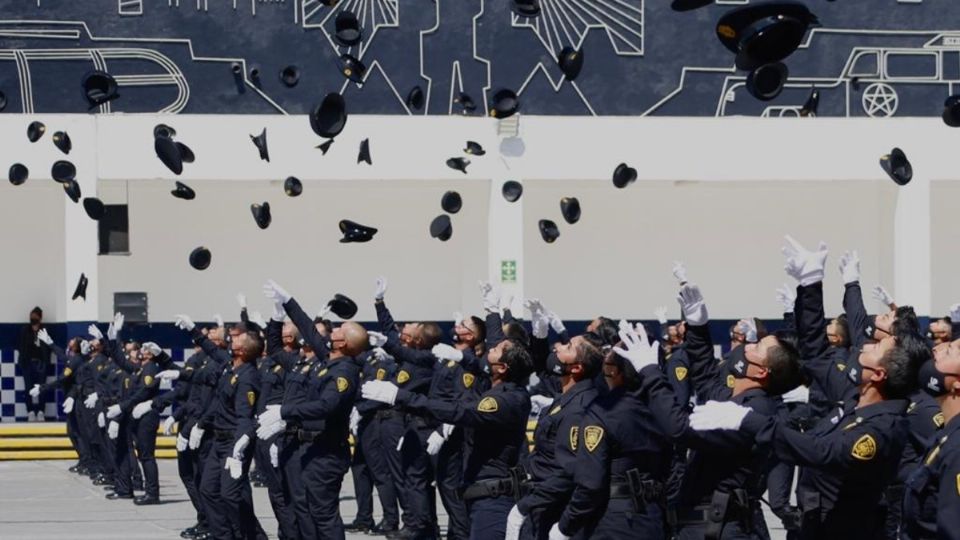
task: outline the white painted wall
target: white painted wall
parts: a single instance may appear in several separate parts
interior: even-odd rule
[[[834,267],[841,248],[858,247],[863,258],[865,282],[883,281],[899,299],[927,312],[940,293],[932,288],[931,257],[931,231],[945,226],[928,182],[957,179],[954,151],[959,135],[935,119],[588,118],[521,117],[522,152],[501,155],[496,120],[452,117],[353,117],[327,156],[322,156],[305,117],[253,116],[68,115],[45,118],[51,131],[68,124],[74,143],[73,158],[85,183],[96,178],[105,200],[119,193],[131,201],[132,257],[99,257],[100,274],[90,288],[94,299],[80,307],[106,319],[114,290],[148,290],[153,320],[167,320],[182,309],[200,318],[234,310],[233,295],[242,288],[253,300],[263,279],[275,277],[315,307],[336,290],[352,295],[362,304],[361,319],[373,317],[367,301],[376,274],[393,276],[392,299],[400,317],[449,318],[453,309],[478,310],[474,280],[489,274],[498,278],[499,257],[520,253],[519,292],[542,297],[567,318],[587,318],[597,313],[646,315],[655,304],[672,305],[670,261],[683,257],[709,293],[714,317],[776,314],[772,288],[781,283],[780,236],[789,231],[808,244],[824,237],[833,248],[829,278],[840,294]],[[26,198],[27,187],[2,186],[3,203],[32,215],[62,214],[60,291],[72,288],[81,267],[96,266],[96,234],[80,209],[63,205],[60,187],[44,179],[59,153],[48,140],[31,146],[24,131],[32,117],[4,115],[0,117],[0,147],[8,151],[0,167],[17,159],[30,161],[34,183],[54,193],[49,201]],[[152,129],[160,120],[171,124],[198,156],[181,177],[201,194],[192,204],[169,197],[174,178],[153,154]],[[550,247],[540,242],[535,221],[548,214],[560,223],[558,201],[561,195],[577,195],[583,202],[585,218]],[[454,219],[455,239],[446,245],[428,238],[425,228],[439,209],[439,194],[455,185],[465,195],[466,209]],[[895,188],[878,166],[878,157],[900,144],[914,163],[915,179],[907,188]],[[374,243],[354,247],[336,244],[336,222],[343,217],[370,221],[384,229]],[[489,154],[474,159],[467,176],[446,167],[446,158],[459,155],[467,139],[482,143]],[[527,190],[521,206],[488,205],[506,178],[522,179]],[[0,293],[42,298],[46,282],[31,274],[22,280],[4,280]],[[615,252],[617,230],[625,230],[642,250],[628,263],[605,263]],[[266,199],[275,205],[275,223],[267,232],[255,229],[248,204]],[[201,242],[214,250],[214,267],[202,274],[188,269],[186,255]],[[641,179],[625,191],[613,188],[608,176],[621,160],[636,167]],[[279,182],[292,173],[308,184],[300,200],[286,200]],[[261,162],[249,137],[266,126],[272,162]],[[374,165],[356,164],[358,143],[369,136]],[[14,254],[24,241],[4,228],[0,248]],[[692,200],[698,217],[690,224],[679,217],[677,202]],[[88,315],[62,300],[56,316],[79,320]],[[0,321],[22,321],[22,308],[2,303]],[[731,255],[730,237],[744,237],[746,255]],[[587,292],[576,284],[588,278],[602,286]],[[637,285],[640,278],[656,280],[651,287]],[[346,257],[346,263],[329,263],[331,257]],[[251,252],[261,260],[250,266]]]

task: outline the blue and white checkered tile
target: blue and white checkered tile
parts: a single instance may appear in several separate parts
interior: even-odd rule
[[[0,349],[0,422],[25,422],[27,418],[26,400],[29,398],[24,387],[24,382],[16,362],[17,352],[13,349]],[[56,419],[60,421],[64,421],[61,405],[64,398],[63,391],[56,390],[55,399],[48,402],[45,406],[45,417],[49,420]],[[182,365],[185,358],[192,354],[193,349],[164,349],[178,365]],[[54,374],[48,375],[47,382],[55,380],[62,371],[64,366],[58,363]],[[162,392],[168,390],[172,387],[170,381],[163,381],[160,387]],[[169,408],[162,413],[163,417],[171,413]]]

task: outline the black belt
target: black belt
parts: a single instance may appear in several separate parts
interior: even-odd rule
[[[310,431],[301,429],[297,431],[297,439],[302,442],[313,442],[319,437],[325,433],[322,431]]]
[[[626,499],[639,498],[648,503],[655,503],[660,501],[664,494],[664,485],[660,482],[649,480],[644,480],[637,486],[633,486],[628,482],[611,482],[610,487],[610,499],[628,498]]]
[[[518,466],[510,469],[508,473],[510,476],[506,478],[490,479],[478,481],[463,490],[461,494],[461,499],[465,501],[486,498],[493,498],[508,495],[518,501],[525,495],[528,488],[529,478],[524,469]]]
[[[392,418],[396,416],[397,412],[391,409],[383,409],[375,411],[374,417],[379,420],[383,420]]]
[[[217,441],[231,440],[234,436],[235,432],[231,430],[213,430],[213,433]]]

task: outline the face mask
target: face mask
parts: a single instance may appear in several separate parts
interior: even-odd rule
[[[40,323],[40,319],[35,318],[31,318],[29,322],[33,325],[39,324]]]
[[[937,369],[933,360],[924,363],[921,367],[918,374],[918,381],[921,387],[925,392],[934,397],[938,397],[946,395],[950,393],[945,379],[948,376],[957,376],[954,374],[950,374],[942,372]]]
[[[553,374],[560,376],[567,375],[570,364],[565,364],[561,362],[555,352],[550,352],[547,358],[546,363],[547,371]]]
[[[748,364],[745,357],[744,347],[742,346],[733,350],[728,357],[727,362],[727,371],[737,379],[746,378],[746,372]]]
[[[850,366],[847,372],[848,379],[855,385],[859,386],[861,381],[860,380],[860,372],[856,366]]]
[[[455,343],[459,342],[459,337],[455,329],[455,328],[450,330],[450,337],[451,341]]]

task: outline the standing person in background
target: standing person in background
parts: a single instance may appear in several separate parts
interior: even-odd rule
[[[38,338],[38,333],[43,327],[42,321],[43,313],[41,307],[34,307],[30,314],[30,322],[21,329],[17,348],[20,373],[24,380],[24,389],[31,389],[35,385],[42,385],[46,382],[47,370],[50,362],[51,352],[49,346]],[[36,396],[32,396],[26,400],[29,422],[40,421],[45,421],[44,411],[45,407],[45,393],[41,392]]]

